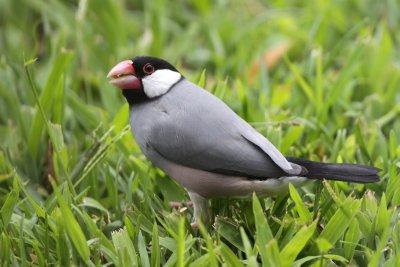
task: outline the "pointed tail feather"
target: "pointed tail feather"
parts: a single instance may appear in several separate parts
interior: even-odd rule
[[[313,179],[323,179],[343,181],[361,183],[371,183],[379,181],[379,177],[378,172],[381,171],[377,168],[363,165],[355,164],[337,164],[317,162],[296,158],[287,157],[288,161],[299,165],[305,168],[308,172],[301,176]]]

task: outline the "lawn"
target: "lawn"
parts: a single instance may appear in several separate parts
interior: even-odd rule
[[[346,266],[400,266],[400,73],[400,3],[395,0],[312,1],[290,0],[211,1],[207,0],[174,1],[50,0],[0,0],[0,266],[7,266],[219,266]],[[106,76],[109,69],[121,60],[144,54],[163,57],[174,64],[189,79],[215,94],[263,134],[286,155],[328,162],[368,163],[382,169],[380,183],[363,185],[329,181],[314,181],[301,188],[291,187],[289,193],[276,198],[220,199],[211,200],[214,223],[194,231],[190,226],[193,209],[185,205],[175,211],[170,208],[169,201],[188,201],[187,193],[160,170],[155,168],[144,158],[130,132],[128,124],[128,107],[120,91],[109,85]]]

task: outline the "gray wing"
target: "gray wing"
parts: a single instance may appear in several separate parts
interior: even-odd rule
[[[164,111],[152,128],[147,137],[148,144],[166,159],[182,165],[198,169],[220,173],[262,178],[277,177],[289,174],[294,175],[301,173],[301,168],[297,165],[291,164],[270,142],[236,114],[224,103],[216,97],[186,80],[182,80],[158,101],[156,105]]]

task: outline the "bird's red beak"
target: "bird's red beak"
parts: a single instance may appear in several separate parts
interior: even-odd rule
[[[142,85],[141,86],[141,82],[135,75],[135,71],[132,60],[124,60],[113,67],[109,72],[107,76],[107,78],[111,78],[110,79],[109,83],[121,89],[140,89]]]

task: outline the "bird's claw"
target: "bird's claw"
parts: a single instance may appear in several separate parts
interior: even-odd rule
[[[177,201],[171,201],[170,200],[169,205],[172,209],[179,209],[183,207],[193,207],[193,205],[192,201],[181,202]]]
[[[199,224],[197,222],[193,222],[192,221],[191,226],[193,230],[198,230],[199,228]]]

